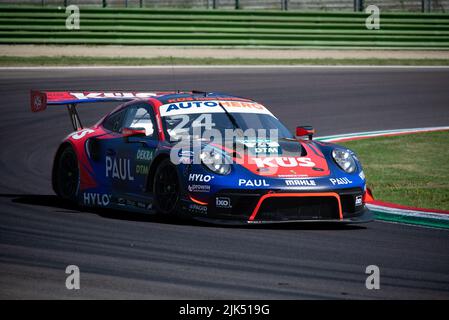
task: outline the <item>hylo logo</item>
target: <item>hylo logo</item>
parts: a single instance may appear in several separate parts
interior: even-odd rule
[[[211,180],[215,177],[210,175],[196,174],[190,174],[189,177],[189,181],[198,182],[206,182],[206,183],[211,181]]]

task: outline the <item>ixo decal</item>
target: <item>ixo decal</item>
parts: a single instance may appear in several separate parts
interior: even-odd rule
[[[267,187],[271,185],[264,179],[239,179],[238,184],[239,186],[252,187]]]
[[[296,166],[305,167],[314,167],[315,163],[309,158],[301,157],[268,157],[264,158],[252,158],[256,165],[260,168],[271,167],[271,168],[282,167],[288,168],[289,167],[298,167]]]
[[[231,201],[229,197],[217,197],[216,200],[216,207],[219,208],[224,208],[228,209],[232,208]]]
[[[131,168],[130,160],[125,158],[114,158],[107,156],[106,157],[106,177],[111,177],[114,179],[116,179],[134,181],[134,177],[131,173],[130,167]]]
[[[343,178],[331,178],[329,179],[332,184],[335,185],[344,185],[351,184],[352,182],[352,181],[345,177]]]

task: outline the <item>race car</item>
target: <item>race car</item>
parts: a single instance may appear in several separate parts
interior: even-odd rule
[[[353,151],[335,144],[320,142],[313,139],[314,129],[309,126],[298,126],[294,135],[263,105],[250,99],[219,93],[195,91],[151,92],[36,91],[31,90],[31,110],[36,113],[46,110],[48,106],[67,106],[74,131],[63,140],[55,154],[52,175],[53,190],[60,197],[84,207],[101,207],[153,214],[180,215],[203,221],[224,224],[251,224],[297,222],[325,222],[358,223],[371,221],[372,215],[364,203],[369,194],[361,164]],[[91,127],[83,128],[76,107],[80,104],[101,102],[120,101],[122,103]]]

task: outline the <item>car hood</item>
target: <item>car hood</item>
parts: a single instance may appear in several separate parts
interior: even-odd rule
[[[285,178],[318,177],[330,175],[329,167],[325,157],[318,146],[311,141],[287,139],[281,139],[275,142],[260,139],[258,140],[238,140],[233,149],[226,148],[223,146],[219,146],[229,154],[233,154],[234,162],[241,165],[255,174],[262,176]]]

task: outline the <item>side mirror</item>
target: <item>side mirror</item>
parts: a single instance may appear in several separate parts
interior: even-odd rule
[[[312,140],[312,138],[315,132],[314,128],[311,126],[298,126],[296,129],[296,136],[300,137],[307,136],[309,137],[309,140]]]
[[[128,137],[145,136],[146,136],[146,132],[145,128],[135,128],[129,127],[127,128],[123,128],[122,132],[123,136],[127,138]]]

